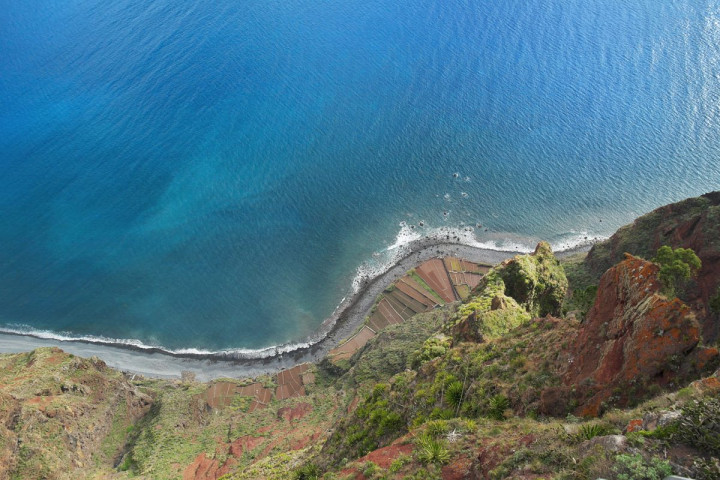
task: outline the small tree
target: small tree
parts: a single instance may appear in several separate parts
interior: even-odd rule
[[[664,287],[664,293],[669,296],[674,296],[676,289],[682,282],[686,281],[697,274],[701,267],[701,261],[692,249],[678,248],[673,250],[670,246],[663,246],[658,249],[656,256],[652,261],[660,265],[659,277]]]

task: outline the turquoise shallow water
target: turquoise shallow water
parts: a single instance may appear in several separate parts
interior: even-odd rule
[[[395,257],[392,245],[448,227],[463,232],[463,242],[509,248],[530,248],[538,238],[548,238],[557,248],[606,234],[657,206],[720,187],[720,1],[645,2],[536,0],[524,2],[424,1],[155,1],[15,2],[0,0],[0,327],[134,340],[175,349],[259,348],[306,337],[350,294],[359,272],[370,275]]]

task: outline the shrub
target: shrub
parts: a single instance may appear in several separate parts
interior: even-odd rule
[[[411,462],[411,457],[408,455],[400,455],[390,464],[389,469],[389,473],[396,473],[402,469],[402,467]]]
[[[320,470],[318,466],[312,463],[309,463],[297,469],[293,473],[293,480],[316,480],[320,478]]]
[[[720,313],[720,286],[718,286],[716,293],[710,300],[709,303],[710,310],[715,313]]]
[[[371,461],[365,463],[363,470],[363,476],[367,478],[370,478],[374,475],[380,471],[380,469],[377,464]]]
[[[598,285],[591,285],[584,288],[580,288],[573,290],[571,298],[566,303],[564,309],[566,312],[572,310],[578,310],[582,320],[586,316],[594,303],[597,295]]]
[[[665,293],[669,296],[673,296],[678,285],[696,275],[701,267],[701,262],[693,250],[681,248],[673,249],[668,246],[663,246],[658,249],[656,256],[652,261],[660,265],[659,277],[664,287]]]
[[[608,435],[612,433],[613,429],[606,425],[600,424],[594,423],[596,424],[585,424],[580,427],[578,432],[575,437],[580,441],[590,440],[591,439],[598,436]]]
[[[683,408],[683,414],[676,424],[677,429],[674,436],[677,440],[709,453],[715,453],[720,452],[720,398],[708,398],[697,401],[688,403]]]
[[[612,468],[617,474],[617,480],[660,480],[672,474],[672,469],[668,461],[654,457],[647,461],[639,454],[634,455],[620,454],[615,457],[615,464]]]
[[[496,420],[504,420],[504,413],[509,407],[509,400],[504,395],[500,394],[491,398],[488,411],[488,416]]]
[[[436,439],[428,435],[419,436],[417,443],[418,451],[418,459],[424,464],[435,464],[440,465],[448,463],[450,459],[450,454],[444,442],[444,441]]]
[[[462,400],[464,390],[463,385],[460,381],[454,381],[447,387],[446,397],[450,405],[458,409]]]
[[[717,480],[720,476],[720,461],[716,458],[712,457],[708,459],[701,458],[694,460],[693,466],[694,476],[695,480]]]
[[[428,435],[434,438],[440,437],[446,434],[449,429],[447,421],[443,420],[434,420],[427,423],[426,432]]]
[[[429,338],[425,341],[420,349],[412,353],[409,359],[410,366],[414,369],[427,362],[435,358],[445,355],[451,345],[451,339],[443,334],[439,334]]]

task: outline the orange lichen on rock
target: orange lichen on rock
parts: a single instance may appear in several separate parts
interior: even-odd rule
[[[718,353],[696,347],[700,340],[700,329],[694,313],[687,305],[678,299],[669,299],[660,294],[659,267],[651,262],[627,254],[625,260],[608,270],[601,278],[595,303],[579,333],[573,347],[573,365],[568,371],[565,381],[567,385],[586,385],[592,395],[578,411],[582,414],[594,416],[600,413],[602,403],[617,393],[612,392],[619,387],[632,385],[640,389],[651,384],[665,385],[674,378],[681,369],[687,371],[690,358],[694,361],[697,369],[697,354],[701,355],[703,364],[707,364]]]

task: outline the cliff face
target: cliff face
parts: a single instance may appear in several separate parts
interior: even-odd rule
[[[102,361],[95,359],[83,359],[69,355],[56,348],[42,348],[26,354],[0,356],[0,479],[15,478],[75,478],[84,476],[95,462],[113,464],[121,457],[128,428],[149,410],[151,399],[128,382],[121,373],[107,367]]]
[[[638,218],[633,224],[620,228],[610,239],[594,246],[588,254],[585,263],[593,275],[598,278],[608,269],[622,260],[625,252],[648,259],[653,257],[658,248],[664,245],[693,249],[702,262],[702,267],[696,278],[685,290],[681,296],[696,312],[702,335],[706,342],[711,343],[718,339],[720,332],[720,320],[717,312],[713,312],[709,307],[710,299],[717,295],[720,282],[720,192],[714,192],[661,207],[650,213]]]
[[[400,279],[412,288],[387,289],[384,300],[409,318],[387,328],[375,321],[376,335],[342,361],[297,366],[273,376],[244,381],[227,379],[205,383],[127,378],[96,359],[80,359],[56,349],[40,349],[27,354],[0,355],[0,478],[199,478],[255,479],[318,478],[327,470],[329,478],[441,478],[450,479],[535,478],[650,478],[674,473],[702,480],[720,478],[720,464],[716,459],[720,446],[720,369],[711,376],[689,383],[718,367],[720,356],[708,338],[718,322],[707,303],[717,289],[720,216],[720,194],[712,194],[658,209],[594,248],[584,262],[580,257],[560,264],[544,241],[531,255],[519,255],[488,270],[478,284],[468,281],[466,266],[458,258],[433,271],[448,274],[446,286],[477,285],[466,302],[435,306],[433,288],[411,278]],[[651,258],[662,244],[693,248],[704,263],[698,279],[679,288],[681,300],[662,295],[657,265],[625,251]],[[583,310],[567,307],[568,277],[571,289],[584,291]],[[417,306],[417,316],[400,306]],[[640,437],[623,434],[644,429]]]
[[[652,385],[665,386],[680,378],[696,374],[717,358],[719,352],[713,348],[699,347],[700,337],[699,324],[692,309],[679,299],[667,299],[659,293],[658,265],[627,254],[625,260],[608,270],[601,278],[596,300],[570,349],[572,362],[565,379],[565,384],[581,386],[575,391],[583,399],[579,414],[597,416],[600,412],[602,403],[612,399],[616,403],[625,404],[637,397],[645,396]]]

